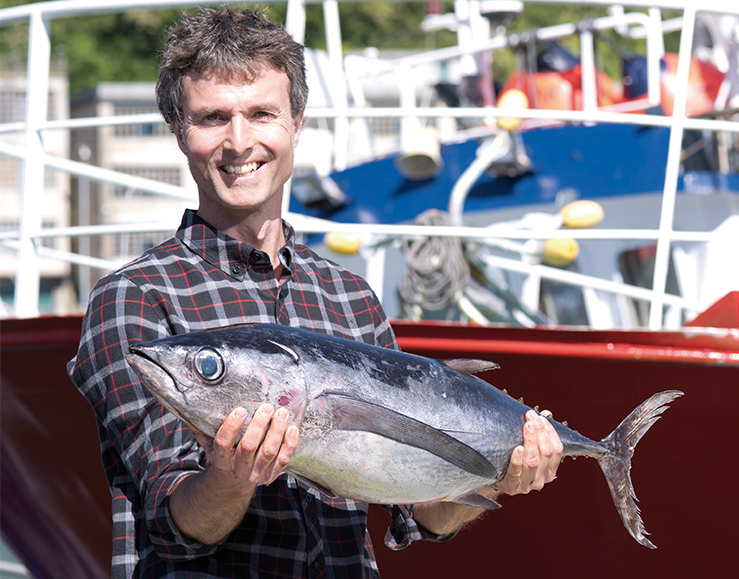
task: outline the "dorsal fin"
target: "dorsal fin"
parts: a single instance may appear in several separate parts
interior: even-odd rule
[[[450,359],[448,360],[440,360],[441,363],[452,370],[461,373],[473,373],[487,370],[498,369],[499,365],[495,362],[476,359]]]

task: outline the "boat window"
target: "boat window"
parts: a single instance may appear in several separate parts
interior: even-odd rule
[[[652,290],[657,244],[651,244],[634,249],[622,252],[618,259],[623,281],[627,284]],[[637,325],[647,326],[649,321],[649,304],[641,300],[636,300],[629,298],[628,302],[636,321]],[[674,265],[673,257],[671,252],[669,262],[666,289],[666,294],[681,295]]]
[[[546,315],[552,323],[559,325],[569,325],[578,326],[589,325],[589,320],[582,288],[548,279],[542,279],[540,287],[539,310]],[[576,262],[560,269],[577,272]]]

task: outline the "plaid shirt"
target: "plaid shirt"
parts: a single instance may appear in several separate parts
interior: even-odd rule
[[[297,326],[385,347],[397,347],[394,334],[377,299],[365,281],[295,243],[294,231],[285,224],[287,244],[278,253],[285,272],[278,282],[267,254],[214,230],[192,211],[186,211],[176,236],[99,281],[92,292],[77,356],[67,365],[72,380],[95,410],[104,466],[112,494],[113,536],[112,578],[119,579],[135,577],[170,578],[272,577],[299,578],[379,577],[366,525],[367,505],[355,501],[327,498],[285,474],[268,486],[260,486],[240,526],[218,545],[204,545],[182,534],[173,522],[168,509],[168,498],[176,479],[186,473],[203,469],[208,460],[188,428],[152,398],[123,359],[129,343],[236,323],[269,322]],[[410,508],[394,505],[391,525],[385,540],[389,547],[399,549],[418,539],[436,539],[415,526]]]

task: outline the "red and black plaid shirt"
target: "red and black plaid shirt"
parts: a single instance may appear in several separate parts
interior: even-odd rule
[[[152,249],[132,263],[100,280],[91,294],[78,353],[68,366],[70,377],[95,410],[103,460],[112,495],[113,529],[112,578],[119,579],[135,577],[168,578],[295,577],[378,577],[378,573],[366,528],[367,504],[346,500],[330,499],[284,475],[269,486],[261,486],[240,526],[219,545],[203,545],[180,533],[169,515],[168,500],[174,481],[185,473],[205,468],[206,456],[187,427],[152,398],[123,359],[129,343],[237,323],[277,323],[301,327],[385,347],[397,347],[394,335],[378,300],[365,281],[296,243],[293,230],[285,225],[287,244],[278,254],[286,272],[278,282],[267,254],[216,231],[188,210],[175,237]],[[416,539],[434,539],[416,526],[407,507],[392,507],[393,518],[385,543],[399,549]]]

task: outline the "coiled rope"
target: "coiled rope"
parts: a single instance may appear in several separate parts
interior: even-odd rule
[[[470,276],[470,271],[465,259],[461,240],[457,238],[441,237],[425,237],[413,239],[404,239],[402,248],[407,264],[405,274],[398,291],[404,312],[411,318],[419,318],[419,310],[439,311],[452,304],[465,286]],[[451,226],[451,220],[447,212],[431,209],[416,217],[415,224],[431,226]]]

